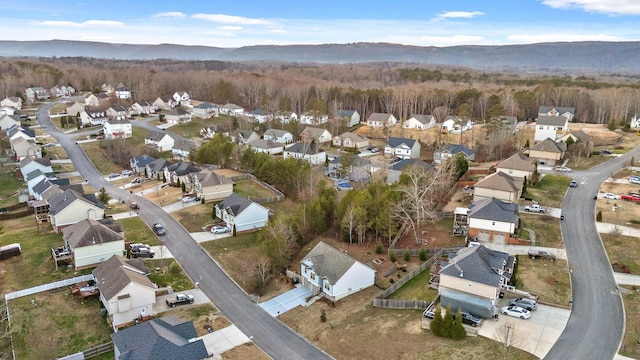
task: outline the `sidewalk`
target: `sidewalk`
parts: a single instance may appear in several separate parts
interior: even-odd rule
[[[640,238],[640,230],[632,227],[620,225],[612,224],[608,223],[596,222],[596,226],[599,233],[611,233],[616,231],[616,227],[620,232],[620,235]]]

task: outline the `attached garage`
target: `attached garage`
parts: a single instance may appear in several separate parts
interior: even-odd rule
[[[481,241],[489,241],[490,239],[490,232],[486,231],[479,231],[478,234],[478,240]]]
[[[505,237],[504,233],[494,233],[493,239],[494,243],[504,243],[505,241]]]

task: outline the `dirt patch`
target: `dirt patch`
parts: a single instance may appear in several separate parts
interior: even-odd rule
[[[267,360],[272,359],[259,348],[252,343],[248,343],[243,345],[238,346],[226,352],[221,355],[222,359],[243,360]]]
[[[224,168],[222,169],[215,169],[213,172],[218,175],[228,178],[245,174],[244,172],[232,169],[228,169]]]
[[[568,306],[571,292],[568,266],[566,260],[561,260],[553,261],[540,259],[534,260],[526,256],[519,255],[517,260],[518,262],[518,271],[516,275],[517,281],[516,288],[538,295],[541,302]]]

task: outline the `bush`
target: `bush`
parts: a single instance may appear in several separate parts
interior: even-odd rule
[[[176,262],[172,262],[169,268],[169,272],[174,275],[176,275],[180,273],[180,267],[178,263]]]
[[[421,262],[422,260],[423,262],[427,260],[427,252],[425,248],[423,247],[421,247],[418,253],[418,256]]]
[[[395,251],[396,250],[394,250],[389,253],[389,259],[391,262],[395,262],[397,261],[397,257]]]
[[[320,318],[322,322],[326,322],[327,319],[326,315],[326,311],[323,309],[322,308]]]
[[[436,306],[436,308],[434,314],[434,318],[435,319],[431,320],[430,327],[432,333],[437,336],[442,336],[442,329],[443,321],[440,306]]]
[[[393,284],[395,282],[393,278],[390,278],[389,280],[390,284]]]
[[[600,211],[599,210],[596,216],[596,221],[598,222],[602,222],[603,218],[602,212]]]
[[[411,258],[411,254],[409,250],[405,250],[403,253],[403,257],[404,261],[410,261]]]
[[[456,340],[461,340],[465,338],[466,336],[466,331],[463,325],[462,324],[462,318],[461,311],[462,310],[458,309],[455,320],[454,321],[450,330],[449,338]]]
[[[442,325],[442,332],[441,336],[444,337],[450,338],[453,326],[454,321],[453,317],[453,313],[450,304],[447,308],[447,312],[444,315]]]
[[[383,250],[383,246],[382,242],[378,241],[375,246],[375,253],[378,254],[382,254]]]

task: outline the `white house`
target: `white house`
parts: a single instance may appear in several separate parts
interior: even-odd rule
[[[300,124],[314,125],[318,125],[326,123],[328,120],[328,115],[324,114],[321,114],[316,111],[309,111],[302,114],[301,113],[300,120]]]
[[[9,115],[15,115],[15,110],[13,107],[7,106],[0,106],[0,116]]]
[[[62,193],[56,196],[50,200],[49,219],[54,231],[57,233],[63,228],[76,223],[82,220],[87,219],[99,220],[104,218],[104,207],[96,198],[94,194],[81,194],[71,189],[67,189]]]
[[[178,106],[183,105],[190,106],[191,104],[191,100],[190,95],[186,92],[182,91],[178,91],[173,94],[172,97],[174,100],[178,105]]]
[[[20,126],[21,122],[19,116],[13,115],[3,114],[5,115],[0,116],[0,130],[6,131],[11,128],[15,126]]]
[[[459,134],[462,132],[472,129],[473,124],[470,120],[466,119],[459,118],[454,116],[447,116],[441,125],[441,128],[448,131],[450,133],[455,134]]]
[[[402,159],[415,159],[420,158],[421,145],[418,140],[414,139],[398,138],[394,137],[390,137],[387,144],[385,146],[384,151],[385,155],[398,157]]]
[[[0,106],[8,106],[18,110],[22,109],[23,102],[21,98],[17,97],[6,97],[0,101]]]
[[[197,150],[197,145],[195,142],[188,140],[183,140],[179,139],[174,141],[174,145],[171,150],[172,152],[173,159],[179,160],[188,159],[192,151]]]
[[[80,119],[82,126],[92,125],[91,126],[103,125],[108,119],[104,111],[100,110],[86,109],[80,113]]]
[[[254,231],[263,228],[267,224],[269,217],[269,210],[261,205],[250,200],[236,193],[233,193],[219,203],[214,206],[216,217],[220,219],[226,223],[227,228],[232,232],[235,226],[236,233]]]
[[[538,118],[544,116],[549,116],[556,117],[558,116],[566,118],[568,122],[572,121],[575,115],[575,107],[562,107],[544,106],[540,106],[538,112]]]
[[[402,126],[404,129],[408,129],[425,130],[436,126],[436,121],[434,116],[430,115],[412,114],[411,117],[403,122]]]
[[[151,131],[144,139],[146,145],[152,146],[161,152],[168,151],[174,147],[175,141],[169,134],[165,132],[155,131]]]
[[[298,159],[302,159],[307,161],[314,165],[324,164],[326,161],[326,152],[323,150],[315,143],[298,142],[289,146],[284,149],[283,156],[284,159],[291,157]]]
[[[469,207],[468,218],[468,236],[482,242],[490,241],[499,244],[506,244],[506,241],[516,233],[519,223],[518,208],[518,204],[504,201],[494,198],[485,198],[471,202]]]
[[[95,266],[109,259],[114,255],[124,256],[125,252],[125,238],[122,233],[122,225],[118,223],[113,223],[107,226],[95,220],[86,219],[62,229],[63,239],[67,248],[73,253],[73,263],[76,270]]]
[[[109,120],[104,123],[103,129],[105,138],[107,139],[126,138],[130,138],[132,135],[132,127],[131,123],[127,120]]]
[[[244,108],[238,105],[230,103],[227,103],[219,108],[219,113],[225,114],[231,116],[239,116],[244,114]]]
[[[301,262],[301,274],[303,278],[302,284],[307,287],[313,292],[319,291],[325,297],[332,301],[337,301],[349,295],[374,285],[376,272],[374,269],[354,259],[345,253],[338,250],[321,241],[305,256]]]
[[[634,118],[631,118],[629,123],[631,128],[636,129],[640,128],[640,118],[637,113],[632,117]]]
[[[260,109],[256,109],[247,113],[247,117],[252,120],[250,121],[256,122],[261,124],[271,120],[273,119],[273,113]]]
[[[68,85],[56,85],[49,90],[51,96],[58,98],[61,97],[74,95],[76,91],[72,86]]]
[[[197,117],[205,119],[207,118],[218,117],[218,107],[212,103],[206,102],[202,102],[199,104],[194,106],[191,110],[192,114]]]
[[[373,113],[367,118],[366,125],[372,127],[390,127],[396,125],[397,120],[392,114],[382,113]]]
[[[139,101],[132,104],[129,111],[130,115],[141,115],[143,114],[148,115],[156,112],[158,107],[154,105],[154,104],[147,101]]]
[[[541,116],[537,118],[535,130],[534,139],[535,143],[543,141],[548,138],[556,141],[558,131],[565,132],[569,131],[568,125],[568,121],[566,117],[560,116]]]
[[[183,124],[191,122],[192,114],[183,108],[177,107],[168,111],[164,116],[167,123],[172,124]]]
[[[122,87],[117,87],[115,90],[115,94],[116,98],[121,99],[131,99],[132,97],[132,92],[129,88],[125,86],[120,86]]]
[[[284,130],[272,129],[267,129],[263,135],[263,140],[271,140],[283,144],[288,144],[293,142],[293,135],[288,131]]]
[[[25,90],[25,95],[27,99],[27,102],[41,101],[46,100],[50,98],[50,95],[48,91],[42,87],[30,87],[26,89]]]
[[[279,120],[282,124],[287,124],[292,121],[298,121],[298,115],[294,112],[283,111],[279,111],[274,114],[274,119]]]
[[[352,127],[360,123],[361,117],[359,113],[355,110],[338,110],[336,118],[341,121],[344,121],[346,126]]]
[[[256,139],[245,144],[251,147],[255,151],[261,153],[266,153],[272,155],[283,153],[285,146],[284,144],[280,143],[270,140],[260,139]]]
[[[27,174],[28,174],[35,170],[40,170],[44,174],[53,173],[51,162],[50,158],[40,158],[26,157],[19,162],[20,172],[22,175],[25,182],[27,182]]]
[[[93,270],[93,275],[100,293],[100,300],[108,315],[114,328],[134,323],[136,319],[153,315],[153,306],[156,302],[156,286],[147,278],[148,270],[144,266],[143,259],[133,259],[129,260],[120,256],[113,256]]]

